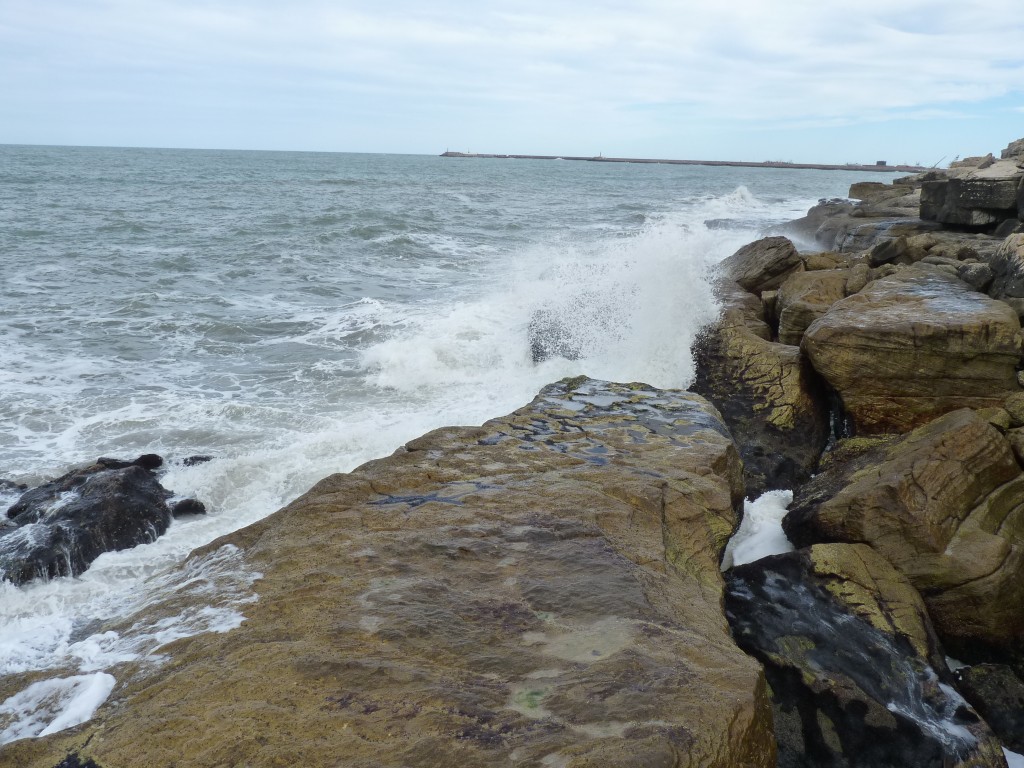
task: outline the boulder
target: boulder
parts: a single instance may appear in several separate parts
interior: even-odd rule
[[[782,526],[797,547],[820,542],[866,542],[899,569],[922,594],[938,634],[954,656],[970,661],[1016,653],[1024,637],[1024,478],[1009,442],[986,420],[971,410],[963,409],[945,415],[894,441],[884,442],[844,461],[833,461],[798,491]]]
[[[1024,682],[1008,666],[995,664],[981,664],[956,670],[955,675],[958,690],[964,697],[981,715],[1008,749],[1024,754]]]
[[[853,219],[835,233],[835,249],[844,253],[854,253],[867,250],[880,243],[903,236],[910,237],[935,231],[942,228],[938,223],[924,221],[915,217],[888,217],[873,219]]]
[[[740,460],[724,425],[712,406],[694,394],[580,379],[546,387],[532,404],[480,427],[444,428],[412,441],[392,456],[322,481],[286,508],[199,551],[196,556],[228,544],[238,547],[239,567],[262,574],[242,624],[229,632],[202,634],[161,648],[166,664],[133,670],[91,721],[71,730],[2,748],[0,764],[50,768],[71,749],[103,766],[376,766],[620,766],[775,766],[770,704],[760,665],[736,647],[721,609],[724,584],[718,565],[742,495]],[[158,622],[162,614],[153,606],[126,621]]]
[[[986,726],[955,691],[920,597],[907,580],[876,552],[863,544],[825,544],[767,558],[730,570],[726,595],[726,611],[739,645],[763,663],[773,699],[775,729],[781,767],[841,766],[870,768],[1003,766],[1001,747]]]
[[[960,280],[967,284],[971,289],[980,292],[986,292],[992,283],[994,278],[994,273],[992,269],[988,264],[982,263],[962,263],[957,269],[957,274]]]
[[[1014,311],[1004,303],[987,298],[936,267],[915,265],[873,282],[858,293],[837,302],[807,329],[801,345],[814,367],[841,398],[847,416],[858,434],[903,432],[959,407],[1000,406],[1007,395],[1019,389],[1015,370],[1021,356],[1021,325]]]
[[[725,279],[734,281],[744,289],[752,293],[759,294],[764,291],[777,289],[790,274],[804,268],[800,255],[791,241],[786,237],[775,236],[765,238],[746,245],[720,263],[719,268],[720,272]]]
[[[830,250],[835,247],[837,240],[837,233],[850,218],[850,214],[854,209],[854,204],[849,201],[840,199],[823,200],[809,210],[806,216],[784,224],[779,228],[782,234],[797,240],[802,246],[810,248],[819,247]]]
[[[915,259],[911,258],[911,248],[908,243],[908,238],[904,236],[883,240],[872,247],[869,253],[868,262],[871,267],[876,267],[884,264],[897,262],[903,264],[912,263]]]
[[[991,260],[990,264],[994,277],[989,290],[989,295],[997,299],[1018,298],[1024,298],[1024,233],[1009,235],[1000,246]]]
[[[796,273],[790,276],[780,288],[777,301],[778,327],[778,339],[780,343],[798,346],[807,327],[824,314],[832,304],[845,297],[848,278],[850,278],[850,270],[823,270]]]
[[[922,187],[920,214],[922,219],[939,222],[943,224],[983,228],[996,225],[1008,218],[1017,217],[1019,196],[1024,172],[1013,160],[1000,160],[987,164],[983,163],[965,173],[950,175],[944,179],[925,182]]]
[[[722,414],[737,442],[743,462],[746,493],[752,499],[769,489],[791,488],[805,481],[814,470],[829,433],[827,397],[820,382],[797,347],[770,341],[771,329],[764,320],[762,302],[735,284],[722,281],[718,288],[723,307],[719,321],[702,333],[693,349],[696,372],[692,390],[708,398]]]
[[[1024,158],[1024,138],[1011,142],[1001,153],[1001,159],[1009,159]]]
[[[115,462],[115,467],[109,469],[103,462],[70,472],[55,480],[25,492],[6,514],[13,525],[0,529],[0,578],[18,584],[41,578],[77,575],[85,571],[94,559],[104,552],[124,549],[152,541],[165,532],[172,518],[166,500],[169,495],[152,472],[133,462]]]

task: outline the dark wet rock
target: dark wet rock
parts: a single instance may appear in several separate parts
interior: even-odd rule
[[[189,456],[182,460],[182,464],[189,467],[207,463],[213,460],[213,456],[205,455],[195,455],[193,456]]]
[[[238,567],[261,574],[241,625],[227,633],[208,633],[160,648],[169,661],[128,681],[87,724],[31,745],[15,741],[0,754],[13,763],[31,751],[51,765],[71,747],[107,766],[374,766],[665,766],[771,768],[776,764],[770,705],[761,666],[735,646],[720,607],[724,583],[718,565],[742,498],[741,465],[721,416],[702,398],[690,393],[599,382],[580,377],[545,388],[531,405],[479,427],[445,427],[411,441],[392,456],[325,479],[280,512],[210,545],[238,547]],[[152,623],[165,617],[149,608],[131,620]],[[191,607],[176,600],[174,612]]]
[[[171,514],[176,518],[181,516],[194,515],[205,515],[208,511],[203,503],[195,499],[185,499],[171,504]]]
[[[91,759],[82,760],[76,752],[68,754],[65,758],[55,765],[53,768],[103,768],[97,763]]]
[[[970,662],[1017,653],[1024,634],[1024,476],[1007,439],[978,413],[964,409],[946,415],[897,439],[883,441],[843,460],[832,460],[810,481],[798,489],[782,526],[797,547],[820,542],[865,542],[889,560],[922,594],[937,632],[951,654]]]
[[[123,549],[153,541],[167,529],[172,515],[165,501],[169,494],[160,484],[153,473],[135,464],[118,468],[108,468],[97,464],[86,468],[75,470],[55,480],[25,492],[8,510],[7,515],[14,527],[0,529],[0,569],[3,579],[19,584],[35,579],[81,574],[103,552]]]
[[[724,280],[718,288],[723,310],[717,323],[704,331],[693,348],[696,372],[692,390],[708,398],[722,414],[736,440],[743,461],[746,495],[754,498],[767,489],[791,488],[805,481],[814,470],[829,433],[827,396],[819,380],[797,347],[770,341],[771,329],[765,321],[761,300]]]
[[[1024,752],[1024,682],[1006,665],[982,664],[956,670],[957,688],[967,701],[976,709],[1007,748],[1019,753]]]
[[[107,457],[101,457],[96,460],[96,464],[108,469],[118,469],[133,466],[138,466],[151,471],[158,469],[163,465],[163,458],[156,454],[144,454],[131,461]]]
[[[834,544],[773,556],[730,570],[724,604],[738,644],[764,664],[773,699],[775,729],[781,768],[861,767],[870,768],[1003,766],[1002,750],[987,727],[956,692],[918,594],[890,564],[867,546]]]
[[[805,269],[801,257],[793,243],[786,237],[774,236],[764,238],[744,246],[720,263],[719,268],[724,278],[735,282],[747,291],[758,295],[762,292],[778,288],[791,273]]]
[[[998,407],[1009,394],[1019,389],[1015,372],[1021,357],[1021,325],[1014,311],[1005,304],[971,290],[964,283],[935,266],[918,264],[873,282],[858,293],[837,302],[807,329],[801,346],[815,368],[841,398],[846,413],[857,434],[903,432],[959,407]]]
[[[0,478],[0,492],[11,492],[24,491],[28,489],[27,485],[23,483],[19,483],[12,481]]]

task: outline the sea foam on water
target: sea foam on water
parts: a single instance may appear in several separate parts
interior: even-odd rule
[[[176,521],[155,543],[103,555],[81,576],[16,587],[0,582],[0,670],[10,673],[52,670],[53,675],[5,701],[0,727],[6,739],[27,737],[85,720],[111,690],[118,664],[128,659],[159,661],[160,647],[176,637],[237,627],[259,574],[247,574],[237,552],[181,564],[191,550],[272,513],[330,473],[348,471],[437,426],[478,423],[526,404],[548,382],[578,375],[685,388],[693,376],[690,343],[716,313],[708,269],[771,223],[798,216],[820,196],[842,195],[851,179],[842,173],[499,161],[471,162],[423,157],[3,147],[11,180],[29,182],[50,206],[44,215],[12,186],[0,188],[0,209],[14,219],[35,222],[32,229],[0,231],[0,259],[6,291],[0,319],[0,477],[33,484],[100,455],[161,454],[168,459],[163,485],[207,504],[208,516]],[[571,357],[531,358],[530,322],[541,311],[552,313],[576,351]],[[146,627],[118,623],[181,589],[203,591],[190,615],[169,612]],[[215,457],[190,467],[180,460],[196,453]],[[132,168],[130,179],[110,174],[113,166]]]

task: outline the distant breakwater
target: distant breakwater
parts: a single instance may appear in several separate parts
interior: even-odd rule
[[[930,170],[926,167],[905,165],[890,165],[883,163],[869,165],[857,164],[813,164],[776,161],[765,161],[761,162],[747,161],[680,160],[668,159],[627,158],[596,156],[555,156],[508,154],[469,153],[450,151],[444,151],[440,157],[464,158],[503,159],[560,160],[619,163],[689,165],[714,166],[779,168],[788,169],[837,170],[879,172],[894,172],[915,173]]]

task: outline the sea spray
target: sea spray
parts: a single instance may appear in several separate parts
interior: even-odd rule
[[[799,215],[820,196],[842,195],[853,178],[844,173],[494,161],[457,164],[428,157],[3,147],[6,186],[0,186],[1,215],[26,226],[0,228],[0,264],[6,281],[0,318],[0,477],[33,484],[103,455],[161,454],[169,459],[163,485],[206,503],[209,515],[178,521],[155,543],[102,556],[80,577],[18,587],[0,583],[0,623],[13,629],[0,644],[0,670],[47,670],[89,656],[88,674],[104,674],[126,656],[158,655],[159,638],[133,645],[148,629],[111,637],[94,626],[124,619],[141,601],[160,599],[163,582],[193,549],[272,513],[329,473],[347,471],[437,426],[478,423],[522,406],[546,383],[574,374],[684,388],[692,377],[689,343],[716,311],[708,286],[708,267],[773,223]],[[574,336],[581,354],[531,362],[529,320],[549,307]],[[245,615],[242,603],[223,623],[196,621],[194,631],[218,631]],[[212,462],[188,466],[183,457],[210,454]]]

